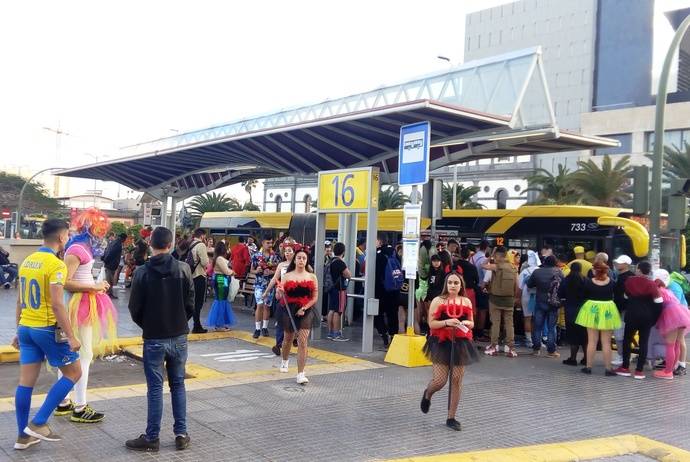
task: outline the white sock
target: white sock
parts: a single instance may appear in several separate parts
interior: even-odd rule
[[[686,362],[678,362],[678,365],[685,368],[686,366]]]
[[[263,320],[262,324],[262,328],[268,328],[269,324],[269,320]]]
[[[256,330],[260,330],[261,328],[261,322],[259,321],[257,322],[255,322],[255,328]]]

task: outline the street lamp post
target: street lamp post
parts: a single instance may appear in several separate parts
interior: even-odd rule
[[[650,198],[650,227],[651,237],[649,247],[649,254],[652,265],[657,269],[660,265],[661,242],[660,238],[661,228],[660,230],[662,199],[662,175],[664,140],[664,120],[670,70],[673,58],[685,33],[690,26],[690,15],[682,21],[676,31],[666,55],[660,76],[656,102],[655,123],[655,142],[653,154],[652,179]]]
[[[17,220],[15,232],[19,232],[21,235],[21,211],[23,203],[23,196],[26,188],[28,184],[30,184],[33,179],[42,173],[53,170],[59,170],[59,168],[52,167],[50,168],[43,169],[37,172],[26,181],[22,187],[19,194],[17,208]]]

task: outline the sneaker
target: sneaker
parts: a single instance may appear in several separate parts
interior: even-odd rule
[[[40,443],[41,440],[35,437],[31,436],[19,436],[17,440],[14,445],[14,450],[23,450],[27,449],[33,445]]]
[[[616,371],[610,369],[606,369],[605,372],[605,376],[610,377],[619,375],[615,372]]]
[[[673,372],[674,375],[677,376],[684,376],[687,374],[686,367],[681,366],[679,365]]]
[[[613,371],[616,375],[625,377],[629,377],[632,375],[629,369],[628,368],[618,367]]]
[[[446,424],[446,426],[456,431],[461,431],[461,425],[457,420],[453,419],[447,419]]]
[[[177,435],[175,439],[175,444],[176,450],[184,450],[188,448],[190,443],[190,438],[188,434],[184,434],[186,435]]]
[[[260,337],[261,333],[261,329],[255,329],[254,334],[253,332],[253,337],[254,339],[258,339]]]
[[[332,332],[329,332],[326,337],[327,339],[332,340],[335,336],[336,335]]]
[[[200,326],[197,326],[192,329],[192,333],[195,334],[204,334],[208,332],[208,330]]]
[[[509,353],[510,349],[508,345],[504,345],[503,350],[505,354]]]
[[[588,367],[583,367],[581,370],[582,373],[590,375],[592,374],[592,369]]]
[[[138,438],[126,441],[125,445],[128,449],[136,451],[147,452],[158,452],[160,444],[158,437],[154,440],[150,441],[147,439],[145,434],[141,434]]]
[[[74,410],[69,420],[73,422],[84,423],[96,423],[102,421],[104,417],[104,413],[97,412],[87,404],[82,410],[78,412]]]
[[[666,365],[665,360],[661,360],[661,361],[655,363],[653,368],[656,370],[661,370],[665,369]]]
[[[281,346],[279,345],[274,345],[271,349],[271,350],[276,356],[280,356],[281,354]]]
[[[287,373],[289,368],[289,360],[281,360],[281,363],[279,371],[282,373]]]
[[[641,380],[646,378],[645,374],[641,371],[635,371],[633,377],[636,379]]]
[[[62,437],[52,432],[48,424],[38,425],[31,422],[24,428],[24,433],[30,436],[43,440],[51,442],[61,441]]]
[[[490,345],[486,347],[484,351],[484,354],[490,356],[497,356],[498,352],[497,347],[492,345]]]
[[[513,358],[514,358],[518,357],[518,353],[513,349],[511,349],[509,348],[505,353],[506,357]]]
[[[621,366],[623,362],[623,359],[621,355],[617,355],[612,361],[612,365],[617,366]]]
[[[58,405],[55,410],[54,413],[55,416],[61,416],[68,415],[72,413],[74,409],[74,403],[70,400],[68,400],[68,404],[66,405]]]
[[[423,392],[423,395],[420,404],[420,408],[423,413],[428,413],[430,408],[430,400],[426,395],[426,388]]]
[[[309,381],[305,375],[304,371],[300,373],[298,373],[296,377],[296,382],[301,385],[308,383]]]
[[[573,366],[577,366],[578,364],[577,360],[573,358],[568,358],[564,360],[561,362],[565,365]]]
[[[6,290],[9,290],[11,287],[11,283],[7,282],[6,281],[3,285]],[[15,444],[15,449],[17,449],[16,446]],[[23,449],[25,449],[24,447]]]
[[[547,353],[547,357],[552,358],[560,358],[560,353],[557,351],[553,351],[555,352]]]
[[[333,341],[340,342],[346,342],[350,340],[350,339],[343,337],[342,334],[338,334],[332,338]]]
[[[262,328],[261,331],[262,336],[267,337],[269,337],[269,332],[268,328]]]
[[[672,372],[660,371],[656,371],[652,374],[655,378],[669,380],[673,380],[674,376]]]

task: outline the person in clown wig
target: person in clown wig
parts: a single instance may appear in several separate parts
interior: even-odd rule
[[[81,423],[93,423],[102,421],[105,415],[92,409],[87,402],[87,391],[90,364],[93,358],[115,351],[117,343],[117,312],[106,292],[109,288],[107,281],[95,282],[92,271],[96,258],[102,256],[106,245],[105,237],[110,227],[107,215],[95,208],[89,208],[78,215],[71,224],[75,233],[66,244],[64,260],[67,267],[67,277],[65,288],[69,295],[68,309],[70,322],[77,337],[82,345],[80,353],[82,374],[80,380],[75,384],[71,400],[68,396],[56,409],[55,415],[60,416],[70,415],[70,421]]]

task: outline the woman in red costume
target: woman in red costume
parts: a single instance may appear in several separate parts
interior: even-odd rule
[[[472,330],[474,326],[472,302],[465,295],[465,286],[462,277],[456,273],[450,273],[446,278],[441,295],[432,299],[429,311],[429,320],[430,334],[424,347],[424,353],[432,362],[432,380],[424,391],[420,406],[423,413],[428,413],[431,402],[431,397],[438,391],[442,389],[450,375],[450,395],[446,425],[453,430],[460,431],[462,426],[455,418],[457,407],[459,403],[465,366],[478,361],[478,355],[472,341]]]
[[[313,308],[318,299],[317,278],[308,266],[309,257],[305,250],[297,250],[285,273],[280,280],[287,304],[287,309],[282,311],[281,322],[285,332],[282,347],[282,358],[280,372],[288,372],[290,351],[295,334],[297,335],[298,353],[298,373],[296,378],[297,384],[307,384],[308,380],[304,372],[307,356],[307,344],[310,331],[314,321],[314,312]]]

